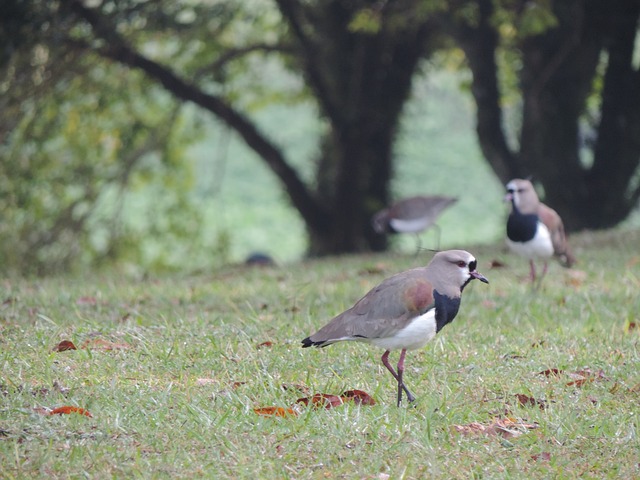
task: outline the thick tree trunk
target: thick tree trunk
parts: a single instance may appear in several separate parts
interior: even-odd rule
[[[314,228],[315,222],[307,222],[310,240],[310,254],[317,255],[335,253],[383,250],[387,245],[386,238],[375,233],[371,225],[371,218],[374,213],[388,204],[388,190],[392,172],[392,147],[402,108],[410,93],[412,78],[419,60],[427,54],[428,25],[423,22],[416,26],[408,22],[401,31],[393,26],[396,4],[388,3],[379,13],[377,28],[371,31],[355,31],[351,25],[354,13],[369,7],[371,3],[334,0],[318,5],[309,4],[305,7],[291,0],[277,0],[301,49],[296,58],[303,60],[301,67],[317,99],[322,114],[329,126],[318,163],[317,196],[328,218],[329,228]],[[403,7],[413,6],[415,2],[405,2]]]
[[[525,38],[521,45],[522,65],[520,75],[523,104],[519,151],[511,154],[506,144],[498,103],[495,56],[497,45],[497,32],[493,18],[493,3],[489,0],[477,0],[481,20],[475,25],[454,28],[455,34],[466,53],[473,73],[473,93],[478,108],[477,129],[483,151],[494,171],[505,182],[505,176],[530,176],[544,187],[544,199],[563,216],[567,230],[611,227],[625,219],[640,197],[640,187],[634,179],[640,166],[640,73],[631,60],[637,32],[640,4],[637,0],[623,0],[616,2],[570,0],[552,3],[558,25],[542,33]],[[580,129],[604,53],[608,56],[604,81],[600,119],[592,162],[584,153],[594,147],[583,143],[584,136]]]

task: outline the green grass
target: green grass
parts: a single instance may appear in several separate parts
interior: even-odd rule
[[[418,398],[415,406],[396,408],[393,380],[380,364],[380,350],[361,344],[337,344],[324,349],[300,349],[299,341],[352,303],[384,277],[426,261],[429,256],[389,255],[344,257],[264,269],[231,268],[207,275],[133,278],[114,272],[96,277],[43,279],[6,279],[1,283],[0,330],[0,478],[13,478],[441,478],[637,478],[640,474],[640,252],[640,231],[621,231],[603,234],[584,234],[573,239],[580,262],[573,272],[553,264],[541,290],[533,293],[524,280],[529,266],[497,246],[470,247],[491,285],[475,282],[465,292],[459,317],[425,348],[407,355],[407,383]],[[376,406],[346,405],[329,410],[303,409],[298,417],[259,417],[252,409],[265,406],[291,406],[302,393],[281,389],[282,385],[305,385],[312,392],[338,393],[353,388],[365,390],[377,400]],[[454,428],[476,422],[487,425],[494,419],[505,417],[539,426],[519,436],[463,435]],[[111,352],[96,347],[56,353],[51,349],[65,338],[79,345],[99,339],[127,345]],[[71,405],[89,409],[92,419],[76,414],[46,417],[33,409]],[[569,374],[587,368],[602,374],[581,387],[569,386]],[[545,402],[546,408],[519,405],[514,395],[523,394]],[[566,372],[557,378],[537,374],[550,367]],[[495,258],[507,264],[504,268],[489,268]],[[263,341],[273,341],[272,347],[256,348]]]

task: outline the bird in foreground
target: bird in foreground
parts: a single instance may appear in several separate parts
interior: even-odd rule
[[[561,218],[557,212],[540,201],[531,182],[524,179],[513,179],[506,185],[507,193],[504,200],[511,203],[511,212],[508,218],[506,230],[508,247],[515,253],[528,259],[530,263],[530,278],[533,284],[536,280],[536,273],[535,260],[540,259],[544,261],[543,271],[539,280],[540,284],[547,271],[549,258],[556,256],[564,267],[570,267],[575,263],[575,259],[568,244]]]
[[[301,341],[303,347],[324,347],[340,341],[356,341],[368,343],[386,349],[381,358],[383,364],[397,381],[397,405],[401,405],[403,390],[409,402],[413,402],[415,398],[405,385],[403,378],[406,351],[424,347],[444,326],[453,321],[459,310],[463,290],[474,278],[488,284],[487,279],[476,270],[477,261],[473,255],[463,250],[449,250],[436,253],[427,266],[404,271],[386,279],[371,290],[346,311],[338,315],[318,331]],[[396,371],[391,365],[388,358],[391,351],[400,349],[400,355]]]
[[[440,214],[448,207],[457,201],[457,198],[444,196],[414,196],[399,201],[395,203],[388,208],[381,210],[372,217],[372,225],[375,231],[380,234],[387,233],[415,233],[418,240],[418,251],[420,246],[418,234],[434,225],[438,230],[438,247],[440,234],[439,228],[435,223]]]

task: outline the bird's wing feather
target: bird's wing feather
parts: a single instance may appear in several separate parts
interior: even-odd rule
[[[538,215],[543,224],[547,227],[550,233],[552,243],[555,255],[560,256],[564,255],[570,258],[573,258],[569,251],[563,223],[561,218],[557,212],[543,203],[540,203],[538,209]],[[571,260],[567,259],[567,262],[571,264]]]
[[[433,286],[425,277],[424,268],[418,268],[388,278],[359,300],[354,306],[337,316],[321,329],[310,337],[314,343],[318,342],[329,343],[341,340],[353,340],[371,338],[383,338],[394,334],[405,326],[410,320],[434,307]]]

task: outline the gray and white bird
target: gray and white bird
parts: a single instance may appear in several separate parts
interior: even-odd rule
[[[372,225],[375,231],[380,234],[387,233],[415,233],[419,243],[418,233],[426,230],[432,226],[439,227],[434,223],[443,211],[457,201],[457,198],[444,196],[415,196],[398,201],[389,207],[379,211],[372,218]],[[438,228],[438,246],[440,233]]]
[[[436,253],[427,266],[408,270],[388,278],[372,289],[349,309],[335,317],[317,332],[301,341],[303,347],[324,347],[340,341],[355,341],[368,343],[386,349],[381,358],[383,364],[397,381],[397,403],[400,407],[403,390],[411,403],[415,398],[404,384],[403,376],[406,351],[422,348],[446,325],[454,320],[459,310],[463,290],[474,278],[489,284],[487,279],[476,270],[477,262],[473,255],[463,250],[450,250]],[[391,350],[401,350],[396,372],[389,362],[388,358]]]
[[[536,279],[536,273],[535,260],[541,259],[545,262],[539,282],[543,279],[548,267],[548,259],[554,256],[558,258],[563,266],[570,267],[575,263],[575,259],[568,244],[562,220],[557,212],[540,201],[531,182],[524,179],[513,179],[506,185],[507,193],[504,200],[511,203],[511,212],[508,218],[506,227],[507,239],[507,244],[513,252],[529,260],[530,264],[530,278],[533,283]]]

